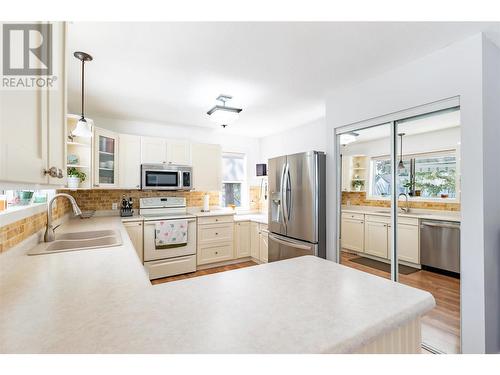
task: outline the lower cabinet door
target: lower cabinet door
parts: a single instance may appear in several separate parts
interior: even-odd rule
[[[143,227],[142,222],[125,222],[124,225],[127,232],[136,251],[139,258],[143,263]]]
[[[236,222],[234,228],[235,226],[234,244],[235,258],[249,257],[251,253],[250,232],[250,222]]]
[[[250,245],[251,257],[257,259],[259,259],[260,255],[260,247],[259,249],[260,244],[259,229],[259,224],[251,221],[250,226]]]
[[[346,218],[341,220],[341,244],[342,248],[359,252],[364,252],[364,232],[365,228],[363,220]]]
[[[365,253],[383,258],[388,258],[388,224],[379,222],[375,222],[365,221],[364,245]]]
[[[420,263],[419,246],[419,229],[418,225],[398,224],[398,234],[397,232],[398,240],[398,247],[397,249],[398,259],[404,261],[413,263],[418,264]],[[388,230],[388,257],[391,258],[391,234]]]

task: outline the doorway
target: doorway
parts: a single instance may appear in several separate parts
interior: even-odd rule
[[[438,353],[460,353],[460,110],[458,103],[440,103],[441,108],[419,108],[418,113],[392,115],[388,122],[372,120],[336,129],[338,195],[337,200],[338,232],[337,245],[337,260],[343,265],[366,272],[430,292],[436,300],[436,307],[422,318],[422,345],[425,350]]]

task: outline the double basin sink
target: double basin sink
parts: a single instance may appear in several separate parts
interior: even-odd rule
[[[89,231],[64,233],[60,235],[56,235],[56,240],[52,242],[44,243],[36,247],[30,252],[27,254],[32,255],[46,254],[62,252],[93,249],[117,246],[122,244],[120,233],[116,230],[98,230],[96,231]]]

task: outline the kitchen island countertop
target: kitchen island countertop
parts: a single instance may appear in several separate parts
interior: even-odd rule
[[[374,276],[325,260],[308,256],[157,285],[151,285],[119,217],[99,217],[86,220],[73,219],[62,225],[58,232],[104,229],[118,229],[122,237],[122,245],[117,247],[32,256],[21,246],[0,255],[0,353],[332,353],[351,352],[383,334],[419,317],[434,306],[434,299],[429,293]]]

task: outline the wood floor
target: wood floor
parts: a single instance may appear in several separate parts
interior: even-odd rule
[[[236,269],[257,265],[257,263],[250,261],[245,261],[247,262],[242,262],[234,264],[201,270],[194,272],[186,274],[157,279],[150,281],[154,285],[174,281],[186,279],[194,277],[216,273]]]
[[[400,274],[399,281],[404,284],[430,292],[434,297],[436,301],[436,307],[428,313],[422,319],[422,338],[424,343],[444,353],[460,353],[460,280],[455,278],[428,271],[422,270],[408,275]],[[386,278],[390,278],[390,274],[386,272],[352,262],[350,260],[359,256],[342,251],[341,257],[341,264],[376,275]]]

